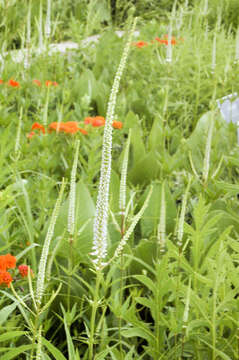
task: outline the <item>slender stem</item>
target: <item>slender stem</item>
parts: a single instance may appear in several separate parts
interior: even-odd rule
[[[38,328],[39,316],[39,309],[38,307],[36,314],[34,323],[33,334],[32,344],[30,356],[30,360],[33,360],[35,356],[34,357],[34,353],[36,342]]]
[[[99,293],[101,278],[101,271],[99,270],[97,270],[96,275],[96,284],[93,302],[92,305],[92,309],[90,323],[90,330],[89,349],[89,360],[93,360],[94,356],[94,348],[95,328],[95,324],[98,306],[99,298]]]
[[[160,354],[160,345],[159,341],[160,337],[160,331],[159,327],[160,323],[160,302],[159,285],[157,285],[156,294],[156,303],[155,320],[155,328],[156,326],[155,333],[156,333],[155,340],[155,360],[159,358]],[[158,277],[157,280],[159,281]],[[156,267],[158,265],[157,263]],[[158,259],[157,260],[158,262]]]
[[[70,312],[71,298],[71,290],[72,276],[72,272],[73,254],[73,238],[70,234],[69,243],[70,250],[69,248],[68,266],[68,281],[67,298],[67,304],[68,312]]]
[[[120,258],[120,293],[119,304],[120,308],[119,325],[119,335],[120,353],[120,359],[122,360],[124,359],[123,355],[122,342],[122,333],[121,335],[122,322],[121,309],[123,302],[123,282],[124,268],[124,264],[123,253],[121,253]],[[121,239],[123,238],[125,231],[124,222],[125,224],[125,211],[122,211],[121,220]]]

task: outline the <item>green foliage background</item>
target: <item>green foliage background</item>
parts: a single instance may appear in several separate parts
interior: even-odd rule
[[[167,34],[172,13],[173,1],[53,1],[53,33],[49,41],[55,43],[69,39],[78,43],[79,49],[65,56],[60,54],[33,56],[31,66],[25,69],[22,63],[14,63],[10,54],[6,55],[0,83],[0,185],[0,247],[3,254],[10,252],[17,257],[17,264],[27,263],[35,273],[32,283],[35,292],[40,256],[51,219],[51,215],[63,177],[70,181],[76,141],[81,140],[76,180],[76,230],[71,244],[67,230],[69,203],[69,185],[67,185],[52,239],[47,267],[47,279],[44,298],[45,305],[61,283],[61,290],[38,319],[30,310],[34,310],[34,303],[27,279],[21,279],[17,269],[13,272],[15,293],[29,306],[24,307],[10,289],[1,287],[0,310],[0,343],[1,359],[32,359],[35,352],[33,339],[41,324],[42,359],[89,359],[92,327],[94,335],[94,359],[156,359],[195,359],[199,360],[238,359],[238,330],[239,326],[238,297],[238,235],[239,231],[238,210],[238,149],[236,124],[226,123],[219,111],[215,100],[239,91],[237,78],[236,39],[235,35],[238,25],[238,1],[209,1],[208,11],[204,13],[205,1],[185,2],[178,2],[173,20],[173,34],[177,43],[172,50],[172,63],[165,62],[168,47],[155,41],[156,36],[162,38]],[[108,259],[112,255],[122,236],[122,219],[118,205],[122,162],[129,128],[132,134],[129,155],[126,196],[127,202],[127,215],[124,228],[129,228],[134,215],[141,209],[151,188],[152,194],[148,206],[129,239],[121,258],[111,263],[104,271],[97,291],[95,274],[91,259],[93,228],[102,149],[103,128],[94,128],[83,123],[86,116],[105,116],[112,83],[125,43],[125,37],[119,38],[114,32],[115,28],[128,30],[131,14],[138,15],[139,40],[147,41],[148,46],[141,48],[132,45],[126,69],[121,82],[117,103],[115,118],[123,123],[122,130],[113,129],[112,170],[110,189],[110,212],[108,227]],[[0,1],[1,18],[0,41],[3,51],[24,47],[28,1]],[[55,121],[76,121],[88,131],[88,135],[55,133],[37,134],[31,139],[27,138],[33,122],[48,124]],[[39,1],[32,0],[32,48],[38,48],[37,20],[39,11]],[[159,224],[165,210],[165,250],[161,251]],[[86,36],[101,34],[98,43],[85,47],[80,44]],[[185,212],[182,219],[182,246],[179,246],[179,227],[185,193],[187,197]],[[213,40],[216,33],[216,65],[212,68]],[[21,86],[15,89],[6,84],[10,78],[18,80]],[[18,151],[16,147],[21,108],[23,112]],[[44,84],[46,80],[58,81],[59,86],[47,88]],[[92,310],[97,302],[95,325],[91,323]],[[43,84],[39,88],[31,82],[38,78]],[[212,138],[208,136],[213,121]],[[161,206],[165,191],[165,207]],[[45,16],[47,2],[43,2]]]

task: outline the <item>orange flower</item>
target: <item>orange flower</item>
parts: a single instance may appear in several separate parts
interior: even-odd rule
[[[105,118],[101,116],[97,116],[93,118],[91,122],[91,123],[93,127],[97,127],[104,126],[105,124]]]
[[[85,129],[81,128],[79,128],[79,131],[84,135],[88,135],[88,133]]]
[[[10,254],[6,254],[5,257],[6,269],[8,269],[15,268],[16,266],[16,258]]]
[[[6,264],[6,260],[5,255],[0,255],[0,271],[5,271],[7,267]]]
[[[0,79],[0,84],[3,84],[4,82],[4,81]]]
[[[156,41],[162,44],[168,45],[168,35],[164,35],[164,39],[162,39],[158,37],[155,38]],[[171,43],[172,45],[176,45],[177,43],[176,39],[174,38],[176,37],[172,37],[171,39]]]
[[[144,41],[139,41],[131,44],[135,46],[138,48],[140,48],[148,46],[148,42]]]
[[[33,83],[40,87],[41,86],[41,82],[39,80],[35,79],[34,78]]]
[[[53,131],[51,130],[62,132],[69,133],[73,134],[79,131],[83,134],[87,135],[87,131],[78,127],[78,123],[74,121],[70,121],[68,122],[64,122],[66,123],[60,122],[54,122],[49,125],[49,132]]]
[[[19,82],[16,81],[12,79],[11,78],[8,82],[8,85],[12,87],[20,87],[20,86]]]
[[[9,287],[10,287],[10,283],[13,281],[12,277],[10,273],[6,271],[0,271],[0,285],[4,284],[8,286]]]
[[[90,124],[91,124],[93,119],[93,117],[86,117],[84,120],[84,124],[87,124],[85,125]]]
[[[28,139],[30,139],[35,135],[36,135],[34,131],[32,131],[26,135]]]
[[[58,86],[58,83],[54,81],[47,80],[45,83],[46,86],[48,87],[52,85],[54,86]]]
[[[59,131],[64,131],[64,123],[60,122],[53,122],[49,125],[48,130],[50,133],[53,130],[59,132],[57,131],[61,132]]]
[[[70,122],[60,123],[61,132],[62,131],[66,133],[70,133],[74,134],[74,133],[78,132],[78,123],[73,121],[68,121]]]
[[[28,275],[28,271],[32,272],[31,273],[31,275],[33,275],[33,271],[31,270],[29,266],[23,264],[19,266],[18,267],[19,272],[22,278],[23,277],[27,277]]]
[[[36,122],[36,123],[33,124],[31,128],[31,130],[35,130],[35,129],[40,131],[44,134],[45,134],[45,130],[44,126]]]
[[[6,271],[8,269],[15,268],[16,266],[16,258],[10,254],[5,254],[7,255],[1,255],[0,258],[0,271]]]
[[[113,122],[112,126],[117,129],[121,129],[123,127],[123,123],[119,121],[113,121]]]

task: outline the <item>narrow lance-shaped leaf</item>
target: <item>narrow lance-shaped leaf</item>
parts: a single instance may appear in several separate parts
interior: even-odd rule
[[[119,208],[123,215],[124,215],[125,210],[126,206],[126,187],[127,175],[128,161],[130,144],[131,136],[131,130],[130,128],[127,141],[122,165],[121,176],[120,186],[119,201]]]
[[[128,229],[123,237],[120,242],[117,248],[116,249],[112,259],[109,261],[111,261],[114,259],[119,257],[122,252],[124,247],[126,244],[136,225],[142,216],[144,212],[148,205],[152,192],[152,186],[142,207],[139,212],[135,215]]]
[[[189,310],[190,299],[191,285],[191,279],[190,277],[187,291],[187,294],[185,306],[183,317],[183,327],[186,328],[188,320]]]
[[[191,183],[191,179],[193,178],[190,178],[184,195],[183,198],[181,211],[179,220],[177,236],[177,244],[180,248],[182,245],[182,241],[184,229],[184,222],[186,210],[187,199]]]
[[[211,146],[214,123],[214,119],[212,114],[211,122],[210,120],[208,135],[206,145],[204,161],[203,170],[203,176],[202,174],[204,184],[206,184],[208,179],[210,164],[210,158]]]
[[[23,108],[21,107],[20,111],[19,122],[18,126],[16,139],[15,146],[15,155],[16,159],[17,159],[20,153],[20,144],[21,132],[22,122]]]

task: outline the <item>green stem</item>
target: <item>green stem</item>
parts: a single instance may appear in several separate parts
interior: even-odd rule
[[[89,348],[89,360],[93,360],[94,358],[94,346],[95,328],[95,324],[97,311],[98,307],[99,295],[99,291],[101,279],[101,271],[99,270],[97,270],[96,275],[96,285],[95,289],[93,302],[92,307],[91,317],[90,322],[90,329]]]
[[[71,290],[72,272],[72,268],[73,258],[72,260],[73,254],[72,248],[73,244],[73,240],[72,236],[70,236],[69,241],[70,252],[68,260],[68,281],[67,298],[67,308],[69,313],[70,311],[70,306],[71,300],[70,302],[71,296]]]
[[[37,309],[37,310],[34,323],[33,334],[32,344],[30,356],[30,360],[33,360],[35,356],[34,357],[34,353],[36,342],[38,328],[39,316],[39,309]]]
[[[159,296],[160,298],[159,290],[159,286],[157,286],[156,293],[156,303],[155,320],[155,328],[156,326],[155,332],[156,336],[155,341],[155,360],[156,360],[159,358],[160,354],[160,342],[159,344],[160,331],[159,327],[160,321],[160,313],[159,309],[160,307],[160,301]]]
[[[122,342],[122,333],[121,335],[122,322],[121,309],[123,301],[123,274],[124,266],[123,255],[121,252],[120,263],[120,293],[119,304],[120,308],[119,325],[119,337],[120,355],[120,359],[122,360],[124,359],[123,355]],[[125,221],[124,211],[122,211],[121,222],[121,239],[123,238],[125,231],[124,225]]]

